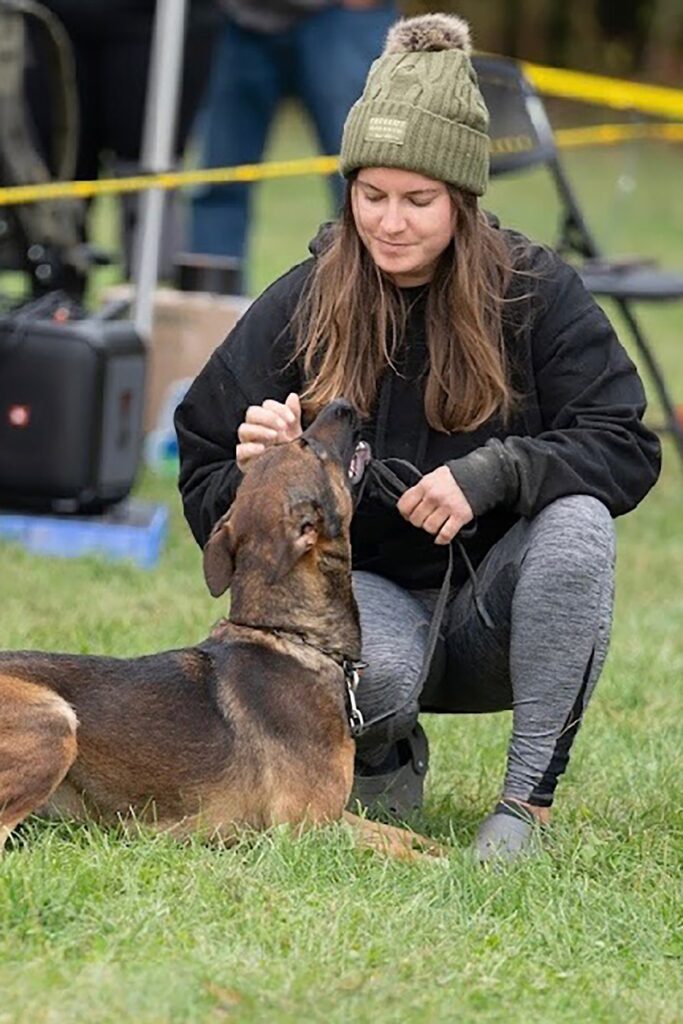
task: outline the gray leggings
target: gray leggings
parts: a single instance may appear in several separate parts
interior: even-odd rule
[[[542,807],[552,804],[556,783],[567,765],[570,748],[602,668],[609,644],[614,592],[614,528],[609,512],[597,499],[577,494],[556,500],[531,520],[521,520],[491,549],[477,570],[477,590],[493,623],[487,627],[473,603],[471,580],[456,591],[447,607],[436,657],[441,669],[432,674],[420,698],[421,710],[451,713],[514,710],[503,793]],[[360,611],[366,667],[358,692],[360,708],[368,719],[398,706],[410,693],[421,670],[431,614],[436,597],[436,591],[407,591],[378,575],[354,572],[354,588]],[[370,732],[358,757],[371,765],[386,755],[386,747],[373,747]]]

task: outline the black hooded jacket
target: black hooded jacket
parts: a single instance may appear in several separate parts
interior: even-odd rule
[[[606,317],[572,269],[551,252],[511,232],[505,232],[516,251],[523,247],[526,274],[514,276],[504,338],[514,388],[521,397],[511,420],[505,424],[495,417],[473,432],[447,434],[428,427],[423,408],[423,384],[427,359],[424,316],[427,287],[404,290],[410,310],[397,372],[386,370],[372,416],[364,423],[363,436],[370,444],[375,458],[410,460],[423,474],[447,463],[475,513],[476,528],[464,543],[474,566],[520,516],[532,517],[556,498],[573,494],[592,495],[604,503],[614,517],[632,510],[655,483],[660,469],[660,445],[655,435],[643,425],[644,391],[635,369]],[[198,543],[203,546],[214,523],[230,506],[241,477],[234,458],[238,429],[248,407],[272,398],[283,402],[289,392],[302,392],[303,382],[299,365],[290,361],[294,345],[290,322],[314,261],[309,259],[283,276],[253,303],[198,376],[175,414],[181,459],[180,486],[186,518]],[[369,487],[364,493],[352,525],[353,567],[377,572],[409,588],[437,587],[443,577],[446,554],[430,535],[406,522],[395,509]]]

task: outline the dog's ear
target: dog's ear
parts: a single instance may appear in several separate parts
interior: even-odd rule
[[[227,590],[230,585],[234,569],[232,534],[229,521],[231,512],[230,508],[227,513],[221,517],[215,525],[203,550],[203,567],[205,580],[210,593],[214,597],[219,597]]]
[[[314,548],[318,540],[321,511],[317,504],[309,501],[297,504],[292,510],[290,516],[286,519],[284,533],[277,548],[272,577],[272,582],[277,582],[284,578],[294,567],[301,558]]]

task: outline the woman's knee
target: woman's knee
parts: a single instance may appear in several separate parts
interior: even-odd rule
[[[364,697],[370,691],[378,694],[409,692],[422,667],[430,618],[428,613],[414,597],[392,582],[370,573],[354,571],[353,578],[354,593],[359,607],[362,636],[362,655],[368,666],[363,675],[361,690]]]
[[[575,494],[559,498],[547,506],[531,521],[531,548],[540,550],[551,557],[552,562],[565,564],[568,569],[580,570],[587,565],[593,568],[597,565],[608,567],[613,564],[615,549],[615,535],[614,522],[608,509],[600,500],[588,495]]]

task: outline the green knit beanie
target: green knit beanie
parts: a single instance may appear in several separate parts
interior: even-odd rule
[[[455,15],[434,14],[399,20],[389,32],[384,51],[371,67],[362,96],[353,106],[345,122],[339,167],[345,176],[362,167],[393,167],[413,171],[452,184],[477,195],[483,195],[488,181],[489,157],[488,115],[470,59],[471,43],[468,23]]]

